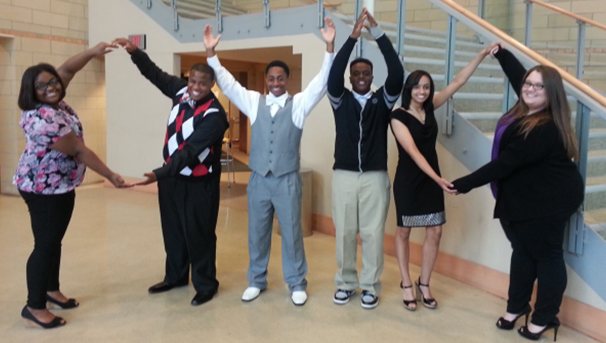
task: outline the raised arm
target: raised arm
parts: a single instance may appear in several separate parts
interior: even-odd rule
[[[300,113],[293,113],[293,122],[297,127],[302,128],[306,117],[317,104],[325,94],[327,89],[327,83],[329,76],[329,72],[333,64],[334,58],[334,42],[336,31],[331,18],[325,17],[326,29],[322,29],[322,35],[326,45],[326,51],[320,72],[313,78],[304,90],[293,97],[293,109],[295,104],[301,104],[296,106]]]
[[[59,67],[58,66],[57,71],[61,78],[66,89],[67,87],[77,72],[79,72],[91,59],[95,57],[104,55],[114,50],[115,44],[101,42],[95,46],[70,58]]]
[[[458,91],[469,79],[483,60],[499,43],[493,42],[481,51],[477,56],[473,58],[471,62],[460,71],[455,77],[450,84],[437,94],[434,97],[433,101],[434,109],[436,109],[440,107]]]
[[[391,125],[392,131],[398,142],[411,157],[420,169],[439,185],[445,192],[452,193],[456,192],[448,187],[454,186],[452,184],[438,175],[429,164],[425,158],[420,152],[417,147],[411,134],[406,125],[405,125],[400,121],[396,119],[391,119]]]
[[[357,41],[361,34],[366,18],[366,11],[363,10],[355,24],[351,35],[347,39],[343,46],[335,56],[334,61],[330,70],[327,87],[329,98],[333,107],[338,107],[345,88],[344,85],[344,75],[350,56]]]
[[[504,72],[517,95],[520,96],[521,88],[522,88],[523,78],[526,73],[526,69],[512,53],[499,45],[498,50],[494,54],[495,57],[499,62]]]
[[[404,71],[402,63],[393,47],[392,43],[387,36],[383,32],[374,18],[369,12],[366,12],[368,20],[370,24],[369,31],[375,39],[380,50],[384,57],[388,73],[384,86],[385,92],[385,99],[389,107],[393,107],[402,90],[404,79]]]
[[[187,81],[175,76],[168,74],[158,67],[149,57],[146,53],[139,49],[128,40],[124,38],[117,38],[112,42],[121,46],[131,55],[131,59],[143,76],[151,82],[166,96],[172,98],[183,88],[187,86]]]
[[[206,25],[204,32],[204,41],[206,48],[208,65],[215,71],[217,83],[224,95],[232,102],[246,115],[250,118],[252,124],[256,119],[260,96],[259,92],[248,90],[241,85],[226,68],[223,67],[216,55],[215,48],[220,41],[221,35],[214,37],[211,25]]]

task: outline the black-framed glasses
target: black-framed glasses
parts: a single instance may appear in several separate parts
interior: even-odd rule
[[[35,83],[35,86],[36,90],[40,91],[44,91],[50,86],[54,87],[60,84],[59,80],[55,78],[52,78],[48,83],[40,82]]]
[[[529,88],[532,86],[535,90],[539,90],[539,91],[544,89],[546,85],[539,83],[534,84],[527,81],[523,83],[523,88]]]

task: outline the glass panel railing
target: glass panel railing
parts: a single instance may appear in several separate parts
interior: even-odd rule
[[[261,0],[249,1],[231,1],[221,0],[221,15],[225,17],[229,16],[233,16],[250,13],[256,13],[263,12],[263,5]],[[196,0],[201,2],[205,1],[214,3],[216,1],[210,0]]]
[[[216,18],[216,0],[176,0],[174,3],[177,9],[178,14],[181,18],[192,19],[209,19]],[[248,10],[244,8],[240,8],[227,1],[222,1],[221,6],[223,16],[246,14]],[[166,6],[173,7],[173,0],[161,0]]]

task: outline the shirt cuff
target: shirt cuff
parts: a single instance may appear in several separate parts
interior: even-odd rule
[[[207,58],[207,62],[210,67],[214,69],[220,67],[221,65],[221,64],[217,55],[213,55],[215,56],[209,57]]]
[[[385,34],[384,33],[383,30],[378,26],[375,27],[371,26],[370,26],[369,30],[372,36],[376,39],[380,37]]]
[[[169,177],[168,172],[165,167],[167,166],[165,164],[164,166],[153,170],[153,172],[156,176],[157,181],[158,180],[161,180],[166,178]]]

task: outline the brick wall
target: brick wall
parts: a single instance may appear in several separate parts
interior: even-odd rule
[[[32,65],[42,62],[47,62],[57,67],[73,55],[83,51],[88,47],[88,0],[0,0],[0,192],[4,194],[17,194],[16,188],[12,184],[12,177],[25,144],[25,138],[18,124],[21,112],[17,106],[17,99],[22,75],[25,69]],[[77,112],[84,126],[84,137],[86,145],[98,154],[101,159],[105,160],[106,135],[105,130],[105,88],[104,61],[94,59],[73,79],[68,88],[66,100]],[[101,181],[101,176],[89,170],[85,180],[85,184]]]
[[[532,38],[533,46],[540,47],[560,47],[565,46],[576,47],[577,42],[578,26],[575,20],[558,13],[533,4],[533,29]],[[552,0],[542,0],[545,2],[602,24],[606,25],[606,0],[576,0],[572,1]],[[514,7],[513,36],[518,40],[523,41],[525,29],[525,15],[526,5],[520,0],[516,0]],[[586,34],[586,45],[589,47],[606,47],[606,31],[588,26]]]

